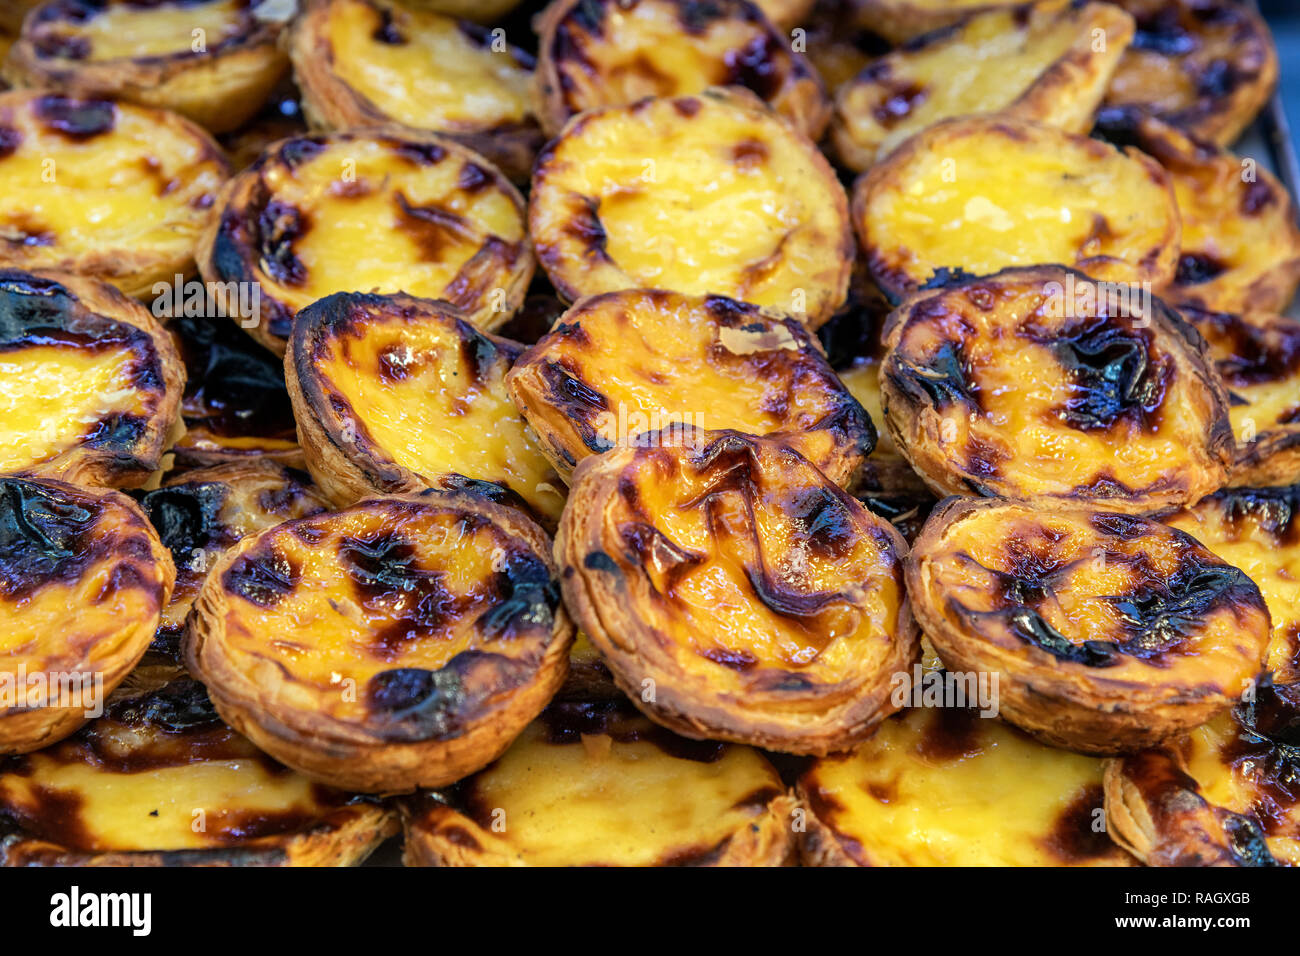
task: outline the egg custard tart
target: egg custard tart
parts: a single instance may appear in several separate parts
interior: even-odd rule
[[[15,86],[47,89],[82,98],[110,98],[176,111],[215,132],[232,131],[256,113],[289,65],[277,41],[287,15],[276,11],[277,0],[165,0],[143,3],[133,0],[47,0],[26,18],[23,31],[4,65],[4,76]]]
[[[553,529],[564,503],[564,486],[507,393],[506,373],[524,349],[519,344],[476,330],[452,305],[398,294],[386,296],[339,292],[307,307],[297,317],[285,365],[308,467],[319,485],[336,504],[346,505],[373,494],[411,492],[431,487],[473,492],[532,511]]]
[[[1102,502],[1108,509],[1139,512],[1194,501],[1224,485],[1234,452],[1225,391],[1202,353],[1202,338],[1176,312],[1137,288],[1108,286],[1058,266],[1006,270],[985,279],[970,279],[912,298],[892,316],[880,375],[886,421],[897,446],[926,480],[939,493],[991,495],[1027,499],[1060,498]]]
[[[630,106],[592,110],[569,121],[560,137],[544,148],[535,167],[528,226],[541,263],[561,296],[570,303],[585,295],[635,288],[661,288],[691,294],[713,293],[792,313],[813,328],[825,321],[845,299],[854,252],[845,194],[829,165],[811,141],[790,128],[747,91],[732,88],[672,99],[646,99]]]
[[[1156,161],[1137,151],[1121,152],[1108,144],[1051,127],[1009,117],[991,116],[946,120],[911,138],[859,179],[854,188],[853,218],[872,276],[893,302],[929,284],[939,284],[955,275],[988,275],[1005,267],[1055,263],[1079,269],[1098,280],[1120,283],[1148,283],[1157,290],[1174,278],[1179,250],[1179,216],[1169,177]]]
[[[1229,0],[1115,0],[1136,18],[1137,32],[1112,81],[1105,103],[1112,106],[1135,106],[1181,128],[1198,139],[1226,147],[1231,145],[1254,119],[1270,98],[1279,78],[1277,53],[1267,24],[1251,5]]]
[[[1137,862],[1112,842],[1105,829],[1102,760],[1046,746],[973,707],[913,707],[887,720],[854,752],[818,758],[801,776],[797,790],[808,814],[800,839],[802,861],[809,866],[1133,866]]]
[[[1261,314],[1246,316],[1208,312],[1184,305],[1179,311],[1207,340],[1206,353],[1227,388],[1229,411],[1236,442],[1230,485],[1280,485],[1300,481],[1300,321],[1284,316]]]
[[[797,450],[835,482],[845,485],[875,443],[874,425],[832,371],[815,339],[796,319],[720,296],[692,296],[654,290],[631,290],[588,297],[565,313],[558,325],[520,358],[506,378],[511,395],[560,474],[568,479],[578,461],[620,445],[636,446],[642,433],[669,430],[679,423],[707,429],[727,429],[769,437]]]
[[[312,0],[292,28],[290,50],[307,117],[314,125],[328,129],[391,124],[438,132],[484,155],[515,181],[527,181],[534,157],[545,140],[534,116],[531,96],[533,56],[507,42],[508,35],[435,13],[412,10],[389,0]]]
[[[521,304],[535,265],[524,223],[524,201],[516,189],[486,160],[457,143],[435,135],[397,129],[375,129],[304,136],[279,142],[249,169],[236,175],[222,191],[216,216],[201,239],[197,256],[204,278],[210,282],[255,282],[260,286],[260,320],[248,330],[261,344],[283,355],[294,314],[309,304],[337,291],[401,292],[446,300],[466,311],[475,324],[489,330],[505,322]]]
[[[104,279],[131,296],[144,297],[160,282],[173,282],[175,274],[193,271],[195,244],[209,217],[214,199],[229,170],[217,144],[200,128],[177,114],[103,100],[87,100],[34,91],[0,92],[0,192],[6,199],[0,214],[0,266],[56,270]]]
[[[37,750],[72,733],[94,713],[147,650],[172,590],[175,574],[171,557],[136,504],[119,492],[88,489],[58,481],[0,476],[0,599],[3,603],[5,624],[0,640],[0,754]]]
[[[1107,2],[1070,6],[1067,0],[1053,0],[1028,7],[999,9],[972,16],[949,30],[936,32],[875,61],[837,91],[831,139],[842,164],[858,172],[864,171],[910,136],[940,120],[972,114],[1001,112],[1079,133],[1088,132],[1111,77],[1133,33],[1133,18]]]
[[[176,468],[206,467],[232,461],[265,458],[290,467],[305,468],[305,459],[297,440],[296,425],[284,376],[283,360],[258,344],[235,324],[223,316],[182,316],[168,321],[167,327],[179,349],[186,371],[186,382],[180,410],[186,431],[171,448]]]
[[[298,473],[291,472],[270,461],[253,459],[188,471],[168,480],[158,489],[142,494],[139,503],[171,554],[176,568],[176,582],[150,650],[159,666],[179,665],[180,641],[187,616],[209,567],[241,538],[289,520],[327,511],[330,503]]]
[[[927,34],[951,27],[972,15],[1029,6],[1024,0],[850,0],[859,23],[895,44],[901,44]]]
[[[1296,209],[1285,187],[1253,159],[1245,159],[1194,139],[1173,126],[1133,109],[1109,108],[1098,117],[1098,129],[1109,141],[1135,146],[1160,161],[1170,176],[1181,219],[1180,251],[1175,279],[1162,294],[1170,301],[1225,312],[1278,312],[1290,305],[1300,280],[1300,227],[1296,223]]]
[[[135,487],[147,483],[161,467],[164,449],[175,437],[185,372],[170,338],[145,309],[110,286],[90,279],[46,273],[32,273],[0,267],[0,472],[39,474],[88,485]]]
[[[685,736],[753,744],[788,753],[821,754],[851,747],[900,706],[891,701],[891,679],[918,655],[917,633],[903,586],[901,561],[908,548],[899,533],[814,468],[804,457],[776,442],[727,432],[693,433],[638,448],[617,448],[579,463],[556,543],[566,604],[602,656],[620,688],[653,720]]]
[[[0,814],[13,829],[0,836],[0,866],[345,866],[359,863],[399,827],[395,814],[377,802],[324,787],[270,759],[218,718],[201,684],[181,678],[151,692],[116,696],[100,717],[69,738],[40,752],[0,760]]]
[[[1261,676],[1270,638],[1270,617],[1260,589],[1239,569],[1228,564],[1189,535],[1151,519],[1063,505],[1047,509],[1027,503],[952,498],[933,511],[907,562],[907,587],[919,623],[949,670],[998,675],[1001,716],[1047,743],[1091,754],[1129,753],[1184,733],[1223,712]]]
[[[627,701],[553,703],[493,765],[464,780],[446,795],[420,794],[404,806],[406,864],[418,866],[777,866],[793,862],[794,803],[773,766],[757,750],[739,745],[683,738],[645,719]]]
[[[1300,683],[1300,484],[1281,487],[1223,489],[1189,507],[1161,517],[1164,522],[1191,535],[1225,561],[1245,572],[1258,586],[1267,603],[1272,621],[1272,638],[1265,664],[1276,684]]]
[[[1106,805],[1113,838],[1151,866],[1300,866],[1300,782],[1295,775],[1300,717],[1300,687],[1263,685],[1254,696],[1211,722],[1162,747],[1107,762]]]
[[[574,629],[560,603],[548,537],[519,511],[464,494],[430,493],[370,499],[343,511],[294,520],[246,537],[212,566],[197,599],[183,643],[187,667],[206,684],[221,716],[270,755],[318,780],[344,789],[384,793],[447,785],[493,761],[543,708],[563,682]]]
[[[553,0],[538,19],[539,51],[537,82],[544,127],[555,135],[573,115],[594,108],[628,104],[648,96],[669,97],[697,94],[712,86],[737,86],[747,88],[809,137],[819,139],[831,114],[819,77],[801,53],[793,52],[791,42],[749,0],[721,0],[703,5],[695,0]]]

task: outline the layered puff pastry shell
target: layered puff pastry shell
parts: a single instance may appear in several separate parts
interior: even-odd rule
[[[22,472],[60,478],[80,484],[134,488],[154,480],[164,463],[164,453],[176,436],[184,370],[171,338],[145,309],[113,288],[96,280],[48,272],[34,273],[0,267],[0,473]]]
[[[1107,143],[1038,123],[997,115],[950,118],[912,137],[859,178],[854,187],[853,220],[872,277],[891,301],[956,277],[988,275],[1006,267],[1055,263],[1081,270],[1097,280],[1118,283],[1146,283],[1158,291],[1175,276],[1181,224],[1169,176],[1155,160],[1136,150],[1122,152]]]
[[[512,396],[559,473],[568,480],[577,462],[621,444],[635,446],[641,433],[671,430],[676,424],[711,429],[729,429],[773,438],[798,451],[834,481],[846,485],[875,443],[875,429],[866,413],[833,373],[814,336],[792,317],[720,296],[691,296],[655,290],[631,290],[587,297],[564,314],[554,328],[518,359],[506,378]]]
[[[726,0],[705,4],[690,0],[554,0],[538,20],[539,48],[537,83],[543,123],[553,135],[573,116],[588,109],[632,103],[647,96],[668,97],[697,94],[712,86],[736,86],[748,89],[813,140],[820,138],[831,113],[820,79],[803,54],[793,51],[791,42],[748,0]]]
[[[1300,865],[1300,815],[1297,811],[1296,728],[1300,712],[1300,688],[1265,685],[1251,698],[1186,736],[1163,746],[1109,761],[1106,770],[1106,808],[1114,839],[1150,866],[1270,867]]]
[[[1229,0],[1116,0],[1138,21],[1135,37],[1111,83],[1106,100],[1108,106],[1132,106],[1182,128],[1199,140],[1229,147],[1251,123],[1273,93],[1278,79],[1278,57],[1268,25],[1252,5]]]
[[[0,760],[0,809],[11,828],[0,839],[0,866],[345,866],[359,863],[398,828],[395,813],[377,801],[324,787],[277,763],[220,720],[199,683],[180,677],[158,688],[116,695],[103,715],[64,741],[36,753]]]
[[[949,30],[935,32],[872,62],[837,90],[831,139],[841,163],[856,171],[864,171],[909,137],[940,120],[972,114],[1000,112],[1086,134],[1108,84],[1133,33],[1133,18],[1109,3],[1070,4],[1067,0],[1052,0],[1048,3],[976,13]]]
[[[423,794],[404,803],[407,865],[462,866],[777,866],[793,862],[796,806],[770,762],[749,746],[685,739],[649,721],[624,700],[553,703],[494,764],[461,782],[447,794]]]

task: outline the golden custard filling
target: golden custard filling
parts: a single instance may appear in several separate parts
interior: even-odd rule
[[[881,542],[867,535],[854,535],[845,550],[833,557],[818,553],[799,538],[799,529],[789,521],[787,508],[799,499],[798,489],[778,489],[752,498],[727,488],[714,488],[709,478],[665,486],[648,476],[636,482],[640,500],[655,519],[655,529],[677,548],[706,557],[683,576],[670,564],[653,561],[644,567],[654,591],[672,598],[668,606],[682,636],[696,655],[707,659],[835,673],[848,666],[859,653],[858,642],[888,644],[898,629],[902,590],[882,559]],[[816,628],[808,628],[754,597],[747,565],[768,556],[789,569],[803,590],[845,594],[843,599],[826,607]],[[714,529],[729,536],[715,539]]]
[[[343,805],[349,795],[333,791],[277,764],[214,715],[200,686],[184,679],[138,701],[129,697],[111,704],[106,715],[66,740],[44,750],[0,763],[0,806],[18,823],[25,835],[80,851],[163,851],[245,846],[264,838],[300,831]]]
[[[142,355],[127,341],[116,348],[82,349],[65,345],[21,347],[13,350],[0,350],[0,471],[10,472],[47,461],[98,434],[107,422],[120,416],[149,416],[153,410],[147,407],[135,382]]]
[[[527,121],[531,114],[531,72],[510,55],[492,50],[491,39],[446,16],[360,0],[332,0],[325,28],[336,76],[393,120],[417,128],[486,128]]]
[[[582,294],[640,287],[669,289],[689,294],[716,293],[819,320],[842,301],[844,290],[832,251],[844,248],[843,198],[810,144],[769,114],[754,107],[739,109],[708,96],[675,100],[650,100],[626,109],[609,109],[578,120],[539,158],[531,207],[532,229],[543,262],[554,279]],[[568,262],[569,243],[595,241],[603,252],[587,255],[590,262],[612,264],[605,272],[577,275],[581,262]]]
[[[243,540],[220,578],[225,597],[223,631],[214,637],[230,667],[254,679],[268,665],[283,675],[276,683],[283,703],[342,721],[363,722],[374,713],[374,699],[383,697],[386,679],[409,669],[438,671],[466,651],[513,657],[533,652],[532,642],[509,640],[519,622],[504,612],[527,612],[524,598],[541,598],[549,577],[544,564],[520,540],[475,513],[436,507],[437,498],[427,506],[403,500],[377,507],[362,506],[292,522]],[[513,602],[505,587],[518,589]]]
[[[1300,680],[1300,542],[1296,541],[1300,526],[1296,517],[1300,510],[1300,487],[1224,490],[1164,519],[1170,526],[1189,533],[1227,563],[1242,570],[1257,584],[1266,601],[1272,620],[1272,636],[1265,665],[1277,683],[1290,683]]]
[[[487,850],[533,866],[595,865],[647,866],[705,854],[767,813],[767,803],[786,789],[770,764],[753,748],[679,738],[642,718],[623,715],[612,701],[607,704],[557,704],[528,726],[503,757],[462,784],[460,794],[475,825],[474,837]],[[504,820],[504,832],[494,832],[493,820]]]
[[[1155,689],[1174,679],[1182,687],[1219,687],[1225,695],[1238,695],[1258,678],[1267,643],[1268,619],[1257,589],[1239,569],[1223,563],[1196,541],[1145,519],[1092,511],[1044,512],[1027,506],[1011,505],[974,510],[952,523],[926,553],[921,570],[927,601],[958,631],[971,633],[1000,657],[1024,657],[1032,647],[1050,654],[1058,667],[1072,665],[1111,687],[1151,685]]]
[[[90,4],[78,4],[77,16],[67,16],[38,26],[41,47],[65,58],[91,62],[177,55],[197,55],[202,52],[193,48],[200,43],[206,51],[245,33],[250,27],[249,0],[185,0],[148,4],[113,2],[98,8]]]
[[[504,375],[512,358],[487,340],[471,338],[474,334],[431,316],[427,321],[391,322],[363,321],[360,339],[347,334],[332,338],[312,361],[322,386],[338,391],[356,417],[355,427],[399,465],[430,479],[449,474],[498,483],[513,491],[543,514],[557,516],[563,504],[563,490],[551,466],[525,425],[505,388]]]
[[[1291,743],[1285,731],[1271,739],[1256,735],[1254,725],[1244,725],[1236,712],[1223,715],[1191,732],[1178,749],[1183,769],[1196,783],[1200,796],[1213,806],[1253,818],[1260,824],[1269,852],[1282,865],[1300,866],[1300,816],[1297,812],[1290,760],[1277,743]],[[1281,708],[1281,716],[1295,717],[1290,694]]]
[[[56,265],[69,256],[118,251],[154,250],[188,254],[207,220],[207,210],[227,171],[206,139],[158,121],[159,113],[126,105],[25,93],[0,94],[0,180],[7,200],[0,214],[0,259],[33,267]]]
[[[1165,176],[1151,160],[1139,161],[1104,144],[1039,125],[996,119],[955,119],[932,128],[867,175],[865,194],[860,193],[860,222],[877,279],[890,290],[915,289],[945,267],[985,276],[1008,266],[1056,263],[1077,268],[1099,279],[1121,282],[1162,281],[1158,259],[1177,235],[1177,211]]]
[[[999,720],[965,709],[915,708],[886,721],[852,754],[819,758],[799,782],[814,815],[831,831],[827,838],[860,866],[1082,866],[1131,865],[1132,860],[1109,840],[1104,828],[1102,760],[1043,745]]]
[[[295,166],[279,161],[266,163],[260,171],[275,211],[282,214],[283,230],[276,224],[273,243],[289,245],[291,262],[260,260],[261,281],[269,286],[273,294],[295,311],[334,292],[352,290],[395,292],[448,300],[485,320],[496,306],[504,307],[508,274],[490,275],[485,287],[476,275],[462,276],[462,271],[486,245],[499,250],[510,266],[525,253],[526,236],[518,198],[492,182],[489,174],[479,169],[489,188],[466,191],[462,175],[472,164],[450,149],[422,153],[420,145],[353,136],[313,151]]]

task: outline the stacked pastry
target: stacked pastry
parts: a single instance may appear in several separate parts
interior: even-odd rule
[[[1229,151],[1273,93],[1278,63],[1264,22],[1234,0],[1008,3],[961,0],[555,0],[543,9],[445,0],[42,0],[9,24],[0,117],[0,596],[0,860],[7,864],[353,865],[400,831],[408,865],[1262,865],[1300,861],[1293,753],[1300,702],[1300,325],[1284,315],[1300,282],[1300,235],[1291,196],[1257,159]]]

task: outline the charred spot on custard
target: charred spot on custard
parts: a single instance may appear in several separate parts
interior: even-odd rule
[[[400,668],[381,672],[368,679],[366,687],[367,703],[372,714],[382,719],[388,731],[399,731],[411,739],[444,739],[455,735],[459,728],[457,716],[468,700],[462,676],[466,664],[476,652],[468,651],[457,655],[442,668],[435,671],[416,668]]]
[[[116,108],[111,101],[77,99],[53,94],[40,97],[33,103],[33,113],[47,129],[71,141],[80,143],[112,131],[116,123]]]
[[[15,602],[48,585],[72,585],[114,545],[96,532],[96,523],[101,513],[87,501],[72,499],[51,489],[20,478],[0,477],[0,589],[8,601]],[[147,543],[140,541],[137,556],[147,556]]]
[[[267,609],[273,608],[286,598],[294,593],[301,579],[302,569],[294,559],[276,547],[274,542],[265,543],[238,556],[223,573],[222,582],[226,590],[257,606]]]
[[[1115,852],[1115,845],[1104,830],[1099,831],[1095,826],[1098,813],[1104,807],[1104,792],[1101,783],[1094,783],[1083,788],[1058,815],[1055,826],[1046,839],[1046,846],[1053,854],[1065,862],[1072,863],[1105,857]]]
[[[971,409],[980,410],[978,388],[972,380],[960,342],[946,341],[928,355],[923,362],[905,362],[891,363],[886,373],[890,379],[901,391],[917,400],[929,402],[940,408],[963,404]]]
[[[0,351],[10,351],[36,344],[65,346],[93,350],[127,347],[152,351],[151,340],[146,332],[132,325],[92,312],[64,286],[56,281],[13,270],[0,270]],[[145,387],[160,388],[156,374],[141,363],[140,375],[148,376],[139,383]]]
[[[1144,427],[1158,427],[1158,416],[1166,391],[1166,380],[1173,373],[1167,361],[1151,355],[1150,335],[1145,329],[1119,327],[1108,315],[1082,320],[1074,326],[1048,332],[1044,338],[1036,337],[1031,329],[1026,334],[1030,340],[1049,345],[1082,394],[1068,401],[1059,411],[1062,421],[1079,430],[1110,430],[1120,419],[1131,418]]]
[[[306,280],[306,268],[294,251],[294,244],[304,236],[310,227],[309,219],[303,212],[292,205],[277,199],[272,199],[258,213],[256,224],[260,256],[259,267],[276,282],[290,286],[301,286]]]

